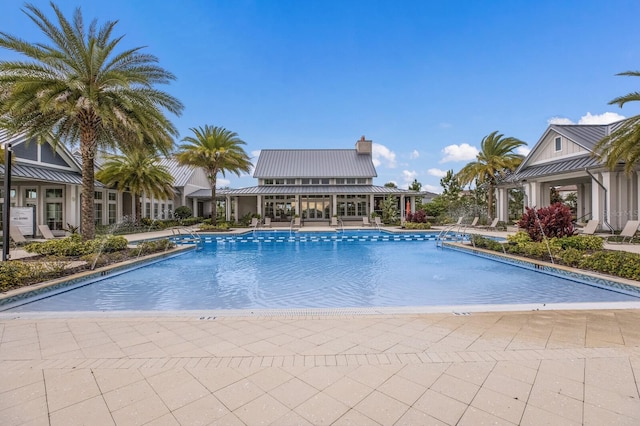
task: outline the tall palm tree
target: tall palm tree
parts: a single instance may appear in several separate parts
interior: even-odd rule
[[[510,137],[505,138],[503,134],[499,134],[495,131],[484,137],[481,142],[481,149],[475,161],[468,163],[455,175],[462,187],[474,181],[479,183],[488,185],[487,199],[488,207],[488,216],[493,218],[493,202],[494,190],[498,177],[506,172],[515,170],[521,163],[525,156],[513,152],[519,147],[526,145],[526,143],[516,138]]]
[[[39,138],[52,133],[57,140],[79,145],[82,158],[82,193],[81,216],[83,238],[89,239],[95,236],[94,211],[94,162],[98,148],[110,149],[138,145],[147,145],[164,153],[170,151],[178,132],[165,115],[167,111],[179,115],[183,107],[179,100],[153,86],[160,84],[166,84],[175,79],[174,75],[157,65],[157,57],[141,52],[141,47],[117,51],[123,36],[111,37],[117,21],[108,21],[99,28],[95,20],[86,28],[80,10],[76,9],[72,22],[65,18],[57,6],[51,3],[58,22],[53,22],[33,5],[27,5],[25,13],[47,38],[47,43],[31,43],[0,31],[0,46],[27,56],[28,61],[0,61],[0,117],[9,122],[12,132]]]
[[[239,176],[241,172],[249,173],[252,165],[249,157],[242,147],[245,143],[236,133],[221,127],[205,125],[204,127],[192,128],[193,136],[188,136],[183,139],[184,144],[180,145],[176,157],[180,164],[200,167],[205,170],[212,188],[212,223],[216,225],[217,217],[216,192],[217,177],[220,172],[224,177],[228,171]]]
[[[594,148],[594,155],[604,161],[609,169],[614,169],[619,162],[623,161],[625,165],[624,169],[629,175],[640,162],[640,115],[636,115],[628,119],[615,131],[598,142]],[[621,108],[628,102],[636,101],[640,101],[640,92],[631,92],[626,95],[618,97],[609,102],[609,105],[616,104]],[[624,76],[640,76],[640,71],[629,71],[618,74]]]
[[[143,193],[149,197],[172,200],[174,196],[173,185],[174,178],[166,167],[160,164],[160,156],[141,149],[134,149],[123,155],[108,155],[100,170],[96,174],[96,178],[105,185],[115,187],[121,191],[128,190],[134,195],[134,202],[136,210],[136,223],[140,223],[142,208],[141,197]]]

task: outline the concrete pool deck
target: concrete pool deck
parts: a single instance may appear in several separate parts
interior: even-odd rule
[[[0,314],[0,425],[205,425],[324,425],[478,425],[482,424],[561,425],[640,425],[640,309],[569,310],[505,312],[456,312],[365,315],[327,312],[322,315],[224,315],[219,312],[143,313]],[[165,236],[161,232],[144,238]],[[624,250],[628,245],[613,245]]]
[[[640,424],[640,310],[571,311],[492,312],[455,315],[451,313],[403,315],[220,317],[200,313],[186,316],[75,315],[71,317],[3,314],[0,320],[0,425],[195,425],[204,424],[237,425],[478,425],[482,424],[561,425]]]

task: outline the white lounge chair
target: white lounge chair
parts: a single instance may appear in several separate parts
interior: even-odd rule
[[[363,222],[363,226],[371,226],[371,224],[369,220],[369,217],[367,216],[365,216],[362,218]]]
[[[52,232],[48,225],[44,224],[42,225],[38,225],[38,228],[43,238],[47,239],[47,240],[56,238],[56,237]]]
[[[382,223],[380,217],[376,216],[374,219],[374,222],[377,228],[378,226],[378,228],[384,225]]]
[[[272,228],[271,227],[271,218],[269,217],[265,217],[264,222],[264,227]]]
[[[620,234],[623,238],[621,242],[624,243],[627,238],[629,238],[629,242],[632,240],[636,233],[640,225],[640,221],[636,220],[628,220]]]
[[[585,235],[594,235],[598,227],[599,223],[599,221],[595,219],[590,219],[587,223],[582,229],[578,231],[580,234]]]
[[[292,227],[301,227],[301,221],[300,217],[294,217]]]
[[[10,237],[13,241],[14,243],[19,244],[26,243],[27,241],[20,229],[20,228],[14,225],[10,225]]]
[[[478,227],[480,228],[488,230],[497,230],[497,227],[499,220],[498,218],[494,218],[491,223],[490,225]]]
[[[250,226],[251,227],[255,229],[257,229],[259,227],[260,223],[259,219],[257,218],[252,218]]]
[[[479,220],[479,217],[474,217],[473,221],[467,226],[472,227],[476,227],[477,224]]]

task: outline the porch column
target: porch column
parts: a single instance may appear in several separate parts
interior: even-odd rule
[[[602,172],[602,184],[607,188],[606,197],[603,190],[602,205],[602,219],[608,221],[615,229],[621,229],[622,227],[619,222],[619,214],[618,193],[618,188],[616,184],[616,172]],[[604,209],[605,205],[607,208],[607,214],[605,217]]]
[[[369,216],[374,212],[375,206],[375,198],[374,194],[370,194],[369,209]]]
[[[332,194],[331,196],[331,200],[332,206],[331,215],[337,215],[337,194]]]
[[[592,182],[591,186],[592,210],[592,219],[596,219],[602,221],[603,216],[604,212],[604,193],[601,188],[597,182]],[[602,174],[598,173],[595,175],[597,179]]]
[[[198,216],[198,209],[197,198],[193,198],[192,201],[192,208],[193,216],[196,217]]]
[[[226,195],[225,198],[225,219],[226,221],[230,221],[231,217],[231,211],[232,213],[231,204],[231,197],[228,195]]]
[[[257,195],[256,200],[257,198],[257,206],[256,213],[262,217],[262,197],[261,195]]]
[[[234,204],[234,221],[237,222],[238,222],[239,207],[239,197],[234,197],[233,201],[232,201]]]
[[[508,188],[498,188],[497,193],[496,216],[500,221],[507,222],[508,218]]]
[[[406,209],[406,205],[405,196],[403,193],[400,197],[400,214],[402,218],[406,218],[407,214]]]
[[[618,222],[616,226],[622,229],[628,220],[630,220],[633,216],[633,212],[632,208],[633,202],[633,196],[629,191],[630,179],[622,174],[623,173],[616,172],[611,191],[614,192],[617,199],[617,208],[611,208],[612,216]]]

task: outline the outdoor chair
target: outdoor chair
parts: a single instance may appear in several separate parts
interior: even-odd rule
[[[260,224],[259,219],[255,218],[252,218],[250,226],[251,227],[255,229],[257,229],[258,228]]]
[[[56,238],[56,237],[52,232],[48,225],[44,224],[42,225],[38,225],[38,228],[42,237],[46,239],[47,240]]]
[[[19,227],[18,227],[14,225],[10,225],[10,237],[16,245],[17,244],[23,244],[27,242],[27,240],[22,233]]]
[[[595,219],[590,219],[587,223],[581,230],[578,230],[579,233],[583,235],[594,235],[598,227],[599,223],[599,221]]]
[[[264,226],[270,228],[271,228],[271,218],[269,217],[265,217],[264,222]]]
[[[467,226],[472,227],[476,227],[477,224],[479,220],[479,217],[474,217],[473,221]]]
[[[292,227],[301,227],[301,221],[300,217],[294,217]]]
[[[498,218],[494,218],[491,223],[490,225],[484,226],[480,226],[479,228],[483,229],[496,231],[499,220]]]
[[[380,217],[377,217],[377,215],[374,219],[375,224],[378,228],[384,225],[382,223]]]
[[[623,237],[621,243],[624,243],[627,238],[629,238],[629,242],[632,242],[631,241],[635,235],[640,225],[640,221],[636,220],[628,220],[620,234]]]
[[[371,226],[371,224],[369,220],[369,217],[365,216],[362,218],[363,222],[363,226],[369,226],[367,227]]]

